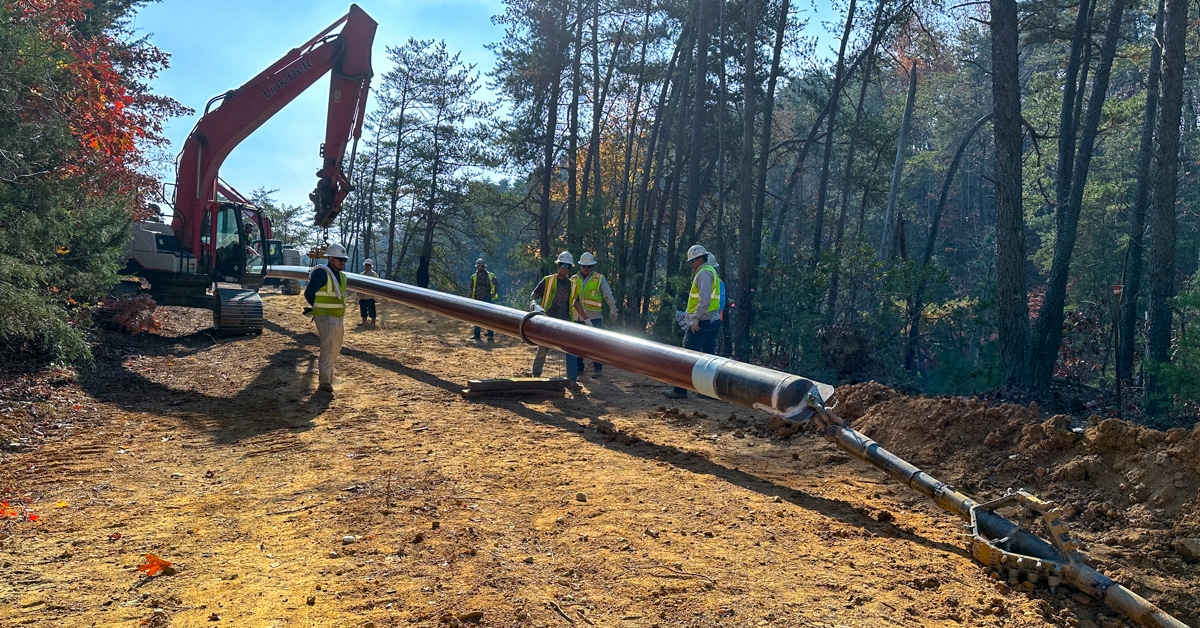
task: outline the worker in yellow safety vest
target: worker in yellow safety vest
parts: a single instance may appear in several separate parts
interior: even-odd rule
[[[688,262],[694,274],[683,322],[686,328],[683,343],[683,348],[714,354],[718,335],[722,322],[720,314],[720,280],[716,270],[709,262],[709,254],[702,245],[697,244],[689,248],[687,255]],[[672,399],[687,399],[687,390],[680,387],[662,390],[663,395]]]
[[[470,282],[470,298],[490,303],[494,302],[498,296],[498,283],[494,274],[486,269],[485,261],[480,257],[476,262],[476,271],[472,276]],[[481,327],[475,326],[473,330],[473,339],[481,342]],[[489,343],[494,343],[494,330],[487,329],[487,338]]]
[[[347,283],[345,268],[348,257],[342,244],[330,244],[325,253],[327,266],[316,265],[310,270],[308,283],[304,295],[311,307],[311,311],[320,339],[320,351],[318,361],[319,384],[318,391],[332,394],[336,359],[341,349],[344,336],[344,315],[346,307]]]
[[[562,252],[557,259],[557,273],[544,277],[532,293],[531,309],[562,320],[570,321],[572,309],[580,319],[587,322],[587,315],[579,300],[579,284],[568,276],[574,264],[573,256],[568,252]],[[550,348],[540,346],[536,352],[531,371],[534,377],[541,377],[545,360]],[[566,354],[566,374],[573,386],[577,386],[578,368],[576,356]]]
[[[594,271],[596,260],[592,252],[584,252],[579,259],[580,272],[571,278],[579,285],[580,300],[583,308],[586,313],[586,320],[594,327],[604,329],[603,302],[607,303],[609,307],[609,314],[611,321],[615,324],[618,312],[617,305],[610,287],[604,275]],[[599,362],[593,362],[592,377],[599,378],[602,372],[603,364]],[[579,372],[583,371],[585,366],[583,357],[578,357],[577,362],[577,368]],[[578,321],[583,323],[583,318]]]

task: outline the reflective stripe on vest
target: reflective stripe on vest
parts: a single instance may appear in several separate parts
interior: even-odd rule
[[[582,279],[582,275],[578,275],[582,284],[580,290],[583,308],[588,311],[598,312],[602,311],[601,288],[601,284],[604,279],[604,275],[594,272],[586,279]]]
[[[709,300],[707,308],[707,312],[716,312],[720,307],[720,298],[719,294],[720,286],[720,281],[716,271],[711,265],[706,263],[699,268],[693,280],[691,287],[687,304],[687,314],[695,314],[699,303],[700,294],[699,296],[698,279],[699,275],[707,270],[712,273],[712,287],[717,292],[716,296],[712,294],[712,290],[710,290]]]
[[[326,280],[324,284],[315,294],[313,305],[313,315],[333,316],[340,317],[344,316],[345,310],[347,277],[345,273],[339,273],[340,281],[333,281],[332,270],[325,267],[314,267],[313,271],[310,271],[310,279],[317,268],[321,268],[326,274]]]
[[[543,279],[544,289],[542,300],[542,305],[543,309],[548,311],[553,303],[557,287],[557,282],[558,276],[555,274],[547,276]],[[578,284],[573,278],[569,280],[571,286],[567,309],[569,314],[572,305],[578,296]]]

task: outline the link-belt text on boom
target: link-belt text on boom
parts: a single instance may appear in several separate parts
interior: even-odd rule
[[[312,68],[312,61],[305,59],[298,65],[288,70],[285,76],[280,79],[267,88],[262,89],[263,98],[270,98],[288,84],[306,71]]]

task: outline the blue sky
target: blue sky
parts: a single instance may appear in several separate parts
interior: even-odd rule
[[[156,93],[169,96],[196,110],[194,115],[167,121],[165,130],[173,159],[210,98],[239,86],[344,15],[351,3],[306,0],[164,0],[139,8],[132,24],[138,35],[149,35],[152,44],[171,55],[170,65],[151,85]],[[259,187],[277,190],[273,198],[283,203],[309,208],[308,194],[316,184],[315,171],[320,166],[319,145],[323,141],[328,82],[323,78],[240,144],[222,165],[221,178],[246,195]],[[484,47],[503,38],[503,28],[493,25],[490,17],[503,12],[503,0],[361,0],[358,4],[379,23],[372,56],[376,80],[388,69],[385,47],[399,45],[411,38],[445,40],[448,51],[460,53],[462,62],[475,65],[478,73],[485,74],[494,66],[494,55]],[[818,19],[813,19],[807,32],[822,31]],[[800,4],[802,15],[812,15],[813,5]],[[823,0],[821,13],[828,13],[829,0]],[[827,40],[822,46],[827,49],[835,39]],[[172,181],[173,169],[164,174]]]
[[[167,121],[165,131],[175,156],[210,98],[240,85],[344,15],[351,3],[308,0],[163,0],[141,8],[132,22],[137,34],[148,35],[155,46],[171,55],[170,65],[152,84],[154,92],[169,96],[196,110],[195,115]],[[321,162],[318,151],[324,135],[328,81],[323,78],[241,143],[221,166],[221,177],[246,195],[258,187],[279,190],[273,197],[284,203],[310,208],[308,197],[316,182],[315,173]],[[484,45],[502,39],[503,29],[492,24],[490,16],[503,12],[502,0],[363,0],[357,3],[379,23],[372,55],[376,81],[387,69],[385,49],[413,38],[444,40],[449,51],[459,51],[463,62],[477,65],[476,71],[486,72],[494,65],[494,56]]]

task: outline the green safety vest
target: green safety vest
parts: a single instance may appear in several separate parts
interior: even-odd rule
[[[584,309],[590,311],[598,312],[602,311],[602,297],[600,288],[604,278],[602,274],[593,271],[587,279],[583,279],[582,274],[576,275],[581,284],[581,296],[582,304]]]
[[[542,306],[544,310],[548,311],[553,303],[557,287],[557,282],[558,276],[555,274],[546,276],[543,280],[544,290],[542,300]],[[568,316],[572,305],[578,296],[579,292],[579,286],[575,279],[569,279],[571,288],[568,303],[567,302]]]
[[[489,271],[485,271],[487,275],[490,287],[491,299],[494,300],[498,297],[496,286],[495,275]],[[470,296],[473,300],[475,298],[478,273],[473,273],[471,277],[470,286]]]
[[[719,295],[720,285],[719,277],[715,269],[710,264],[706,263],[698,269],[693,281],[691,287],[687,304],[687,314],[695,314],[699,303],[700,298],[698,284],[696,280],[700,274],[706,270],[712,273],[713,280],[708,303],[708,312],[714,312],[720,309],[720,299]],[[717,294],[711,294],[714,290]]]
[[[316,268],[321,268],[326,274],[326,280],[324,284],[315,294],[313,305],[313,316],[330,316],[343,317],[345,312],[347,278],[346,273],[340,273],[340,282],[333,281],[333,270],[326,267],[314,267],[314,273]]]

